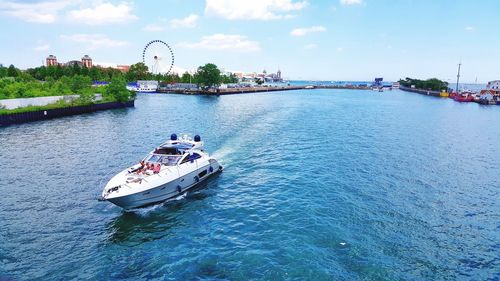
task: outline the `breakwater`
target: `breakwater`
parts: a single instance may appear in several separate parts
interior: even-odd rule
[[[237,88],[215,89],[206,90],[192,89],[160,89],[156,91],[159,93],[172,93],[176,94],[197,95],[221,95],[240,94],[247,93],[268,92],[283,91],[294,90],[298,90],[305,89],[305,86],[284,86],[282,87],[243,87]]]
[[[368,86],[349,85],[319,85],[314,87],[321,89],[343,89],[360,90],[369,90],[372,88]]]
[[[419,89],[404,87],[400,87],[399,89],[404,91],[416,93],[424,95],[434,96],[436,97],[440,97],[440,91],[436,91],[428,90]]]
[[[0,126],[5,126],[15,124],[37,121],[80,114],[87,113],[104,110],[122,108],[130,107],[134,107],[134,99],[125,103],[117,102],[100,103],[96,104],[80,106],[76,106],[61,108],[42,110],[27,112],[7,114],[0,115]]]
[[[240,94],[251,93],[268,92],[283,91],[311,89],[341,89],[364,90],[369,90],[371,87],[363,86],[357,86],[347,85],[343,86],[335,85],[305,85],[303,86],[291,86],[269,87],[241,87],[237,88],[215,89],[206,90],[192,89],[160,89],[156,91],[159,93],[171,93],[175,94],[198,95],[223,95]]]

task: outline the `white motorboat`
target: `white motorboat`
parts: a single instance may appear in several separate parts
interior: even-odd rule
[[[102,199],[128,210],[154,204],[178,197],[186,192],[212,175],[222,171],[224,169],[215,158],[211,157],[204,149],[200,136],[196,135],[193,139],[187,135],[182,135],[179,139],[176,134],[172,134],[170,140],[164,143],[154,150],[138,164],[124,170],[113,177],[106,185],[102,193]]]
[[[127,86],[127,89],[140,93],[153,93],[157,91],[159,86],[159,85],[158,81],[146,80],[139,80],[133,85],[131,85]]]

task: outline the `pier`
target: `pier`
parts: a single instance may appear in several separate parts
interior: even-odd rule
[[[306,85],[302,86],[287,86],[267,87],[263,86],[255,87],[240,87],[236,88],[214,89],[205,90],[197,89],[158,89],[157,92],[160,93],[185,94],[186,95],[221,95],[244,94],[248,93],[271,92],[282,91],[301,90],[324,89],[346,89],[369,90],[370,88],[366,86],[354,86],[348,85],[344,86],[332,85]]]
[[[401,86],[399,89],[403,91],[411,92],[420,94],[425,95],[433,96],[437,97],[441,97],[441,92],[439,91],[428,90],[412,88],[405,87]]]

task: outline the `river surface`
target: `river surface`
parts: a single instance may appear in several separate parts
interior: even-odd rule
[[[371,91],[345,90],[304,90],[214,97],[152,94],[138,96],[135,108],[114,110],[0,128],[0,279],[15,280],[483,280],[498,280],[500,276],[500,107],[457,102],[398,91],[380,93]],[[225,170],[185,197],[172,202],[127,213],[110,203],[97,201],[104,183],[116,172],[138,161],[173,133],[188,132],[200,134],[208,149],[224,164]]]

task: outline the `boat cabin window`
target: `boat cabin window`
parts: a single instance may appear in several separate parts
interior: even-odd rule
[[[160,163],[167,166],[174,166],[178,163],[179,159],[183,156],[179,155],[161,155],[151,154],[150,156],[146,158],[145,162],[150,163],[157,164],[155,163]]]
[[[155,154],[151,154],[149,158],[145,161],[147,162],[156,163],[160,162],[161,158],[161,156]]]
[[[172,155],[176,155],[180,154],[179,150],[177,148],[169,147],[159,147],[161,148],[157,148],[154,152],[154,154]]]
[[[201,158],[201,154],[200,156],[198,153],[194,153],[190,155],[186,155],[186,157],[182,160],[181,164],[188,162],[193,161],[197,159]]]

